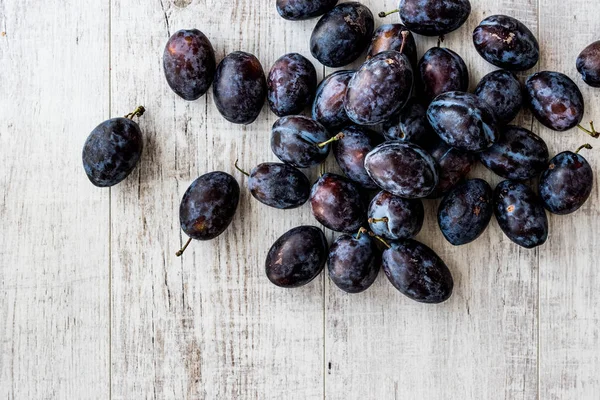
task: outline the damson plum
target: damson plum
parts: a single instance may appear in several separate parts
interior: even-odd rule
[[[257,58],[250,54],[238,51],[227,55],[220,63],[217,68],[213,87],[214,99],[217,108],[223,117],[230,122],[238,124],[251,124],[258,117],[264,104],[267,90],[266,85],[266,80],[262,66]]]
[[[383,142],[383,138],[377,133],[362,127],[352,125],[345,128],[333,139],[333,152],[337,162],[341,169],[348,178],[358,184],[367,189],[376,189],[377,187],[366,171],[364,164],[365,156],[376,147]]]
[[[332,230],[346,233],[357,232],[366,218],[366,210],[361,195],[359,187],[347,178],[331,173],[325,173],[313,186],[310,197],[311,207],[313,214],[319,223]]]
[[[391,118],[383,123],[383,133],[386,139],[392,141],[394,140],[413,143],[423,147],[427,147],[437,140],[437,136],[433,131],[427,119],[427,108],[420,103],[415,98],[411,98],[406,105],[397,116]]]
[[[472,169],[477,159],[476,154],[464,152],[448,146],[443,141],[439,140],[436,145],[427,148],[430,154],[436,161],[438,165],[439,177],[439,182],[435,189],[427,198],[439,198],[452,189],[466,177]]]
[[[449,92],[440,95],[429,106],[427,116],[432,127],[447,144],[460,150],[474,152],[480,152],[490,147],[497,139],[499,134],[494,115],[489,105],[475,95],[461,92]]]
[[[454,284],[451,272],[446,265],[434,251],[425,245],[414,240],[393,241],[390,248],[384,251],[382,258],[382,264],[384,272],[394,287],[403,294],[415,301],[423,303],[436,304],[441,303],[449,299],[452,295]]]
[[[534,74],[527,78],[525,85],[526,87],[526,100],[534,116],[545,126],[556,131],[564,131],[572,128],[576,126],[581,122],[584,112],[584,102],[582,94],[576,84],[567,76],[558,72],[543,71]]]
[[[471,11],[471,5],[469,0],[400,0],[398,8],[388,13],[382,12],[378,15],[382,18],[393,13],[399,12],[402,21],[411,32],[426,36],[442,36],[451,32],[457,29],[465,23]]]
[[[600,87],[600,39],[586,47],[579,55],[576,62],[577,71],[582,75],[582,79],[589,85],[593,87]]]
[[[334,8],[338,1],[339,0],[276,0],[276,6],[277,10],[281,17],[287,20],[297,21],[311,19],[324,14]]]
[[[325,66],[335,68],[344,66],[356,60],[368,46],[374,30],[374,19],[370,10],[365,6],[357,2],[346,2],[338,5],[322,17],[318,22],[312,33],[310,41],[310,49],[313,56]]]
[[[492,189],[486,181],[479,179],[472,179],[460,184],[447,194],[441,203],[438,210],[438,223],[442,233],[447,240],[452,244],[456,246],[467,244],[475,240],[482,234],[489,224],[493,214],[493,194]]]
[[[476,49],[483,58],[490,63],[501,68],[513,71],[523,71],[531,68],[539,61],[539,45],[537,40],[531,31],[522,23],[516,19],[505,15],[494,15],[486,18],[477,26],[473,33],[473,41]]]
[[[223,172],[212,172],[201,176],[193,182],[184,195],[181,202],[179,213],[181,229],[191,238],[184,247],[176,255],[181,256],[192,239],[204,241],[214,239],[225,231],[233,219],[239,202],[240,190],[238,183],[231,175]]]
[[[498,70],[485,75],[476,87],[475,94],[487,103],[492,108],[498,124],[505,125],[511,122],[517,115],[521,109],[523,104],[523,96],[521,84],[514,74],[508,71],[502,70]]]
[[[337,71],[324,79],[318,87],[316,93],[312,108],[312,118],[321,124],[330,131],[335,131],[350,123],[344,107],[344,101],[348,83],[356,71]]]
[[[141,157],[143,146],[143,137],[138,124],[131,119],[136,116],[141,116],[145,111],[144,107],[138,107],[135,111],[124,118],[116,118],[105,121],[99,125],[90,133],[83,147],[82,155],[83,167],[89,179],[96,187],[111,187],[123,181],[133,170]]]
[[[216,67],[216,61],[213,47],[208,38],[201,31],[194,29],[189,30],[181,30],[173,34],[167,43],[164,51],[163,60],[163,68],[168,84],[175,93],[184,99],[189,101],[198,99],[207,92],[213,81]]]
[[[412,68],[406,56],[396,51],[381,52],[365,62],[349,81],[344,104],[347,115],[354,122],[361,125],[372,125],[380,123],[388,119],[402,109],[411,96],[414,79]]]
[[[393,195],[384,191],[382,191],[375,196],[371,202],[368,210],[369,224],[372,232],[381,237],[392,240],[406,239],[410,239],[414,237],[421,231],[424,220],[424,208],[421,199],[404,199]]]
[[[368,289],[375,281],[381,267],[381,256],[376,246],[371,238],[364,231],[356,235],[351,235],[345,234],[339,237],[331,246],[329,250],[328,265],[329,276],[336,286],[345,292],[354,294],[362,292]]]
[[[507,180],[500,183],[496,188],[494,194],[494,213],[499,225],[508,238],[518,245],[530,249],[541,245],[546,242],[548,235],[548,219],[542,204],[532,189],[521,183]]]
[[[591,145],[584,145],[576,152],[567,151],[559,154],[551,160],[548,167],[541,175],[539,185],[539,191],[544,207],[552,213],[562,215],[573,213],[583,206],[588,199],[592,191],[594,183],[594,175],[591,167],[585,158],[577,153],[583,148],[591,149]]]
[[[296,288],[307,284],[319,275],[323,269],[327,259],[327,241],[322,230],[313,226],[300,226],[289,231],[283,235],[273,244],[268,253],[265,264],[266,275],[273,284],[285,288]]]
[[[455,52],[447,48],[433,47],[426,52],[419,62],[419,76],[422,87],[424,100],[429,102],[442,93],[453,91],[458,91],[467,92],[469,85],[469,75],[467,67],[462,58]]]
[[[317,78],[316,71],[312,63],[307,59],[301,55],[296,53],[292,53],[283,56],[277,60],[271,69],[267,79],[268,95],[268,102],[271,109],[278,116],[283,116],[297,114],[303,111],[305,107],[311,103],[317,86]]]
[[[414,37],[410,31],[403,24],[387,24],[379,27],[373,35],[370,46],[367,52],[367,60],[382,52],[389,51],[402,51],[402,53],[406,55],[414,71],[417,71],[417,49]]]
[[[508,126],[502,129],[502,134],[497,142],[490,148],[479,154],[480,160],[484,166],[503,178],[514,180],[526,180],[531,179],[537,176],[546,168],[549,157],[549,152],[546,143],[538,136],[526,129],[514,126]]]
[[[370,152],[365,159],[365,167],[370,176],[380,188],[397,196],[405,198],[420,198],[425,197],[432,193],[438,183],[438,172],[436,163],[432,157],[421,148],[411,143],[387,142],[377,147]]]
[[[236,168],[248,177],[248,187],[253,197],[264,204],[279,209],[289,209],[296,208],[306,203],[310,195],[310,183],[307,177],[300,171],[290,165],[278,163],[263,163],[252,169],[249,174],[238,167],[236,162]]]
[[[274,154],[283,162],[298,168],[306,168],[320,164],[326,160],[330,150],[330,145],[318,145],[329,140],[329,135],[325,128],[317,122],[309,118],[302,116],[289,116],[281,118],[273,124],[271,139],[271,147]]]

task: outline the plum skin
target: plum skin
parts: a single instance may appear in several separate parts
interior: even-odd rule
[[[599,40],[587,46],[579,55],[576,61],[576,67],[578,71],[582,76],[583,81],[589,85],[596,88],[600,87],[600,40]]]
[[[465,23],[471,12],[471,5],[469,0],[438,0],[434,1],[426,0],[401,0],[398,7],[400,14],[400,18],[410,31],[425,36],[441,36],[449,33],[457,29]]]
[[[368,214],[370,227],[373,233],[385,239],[393,240],[410,239],[416,236],[421,231],[424,221],[424,209],[423,202],[419,199],[404,199],[381,190],[372,200],[369,206]]]
[[[430,199],[441,197],[452,189],[464,179],[469,174],[477,160],[477,155],[474,153],[464,152],[448,146],[445,142],[439,139],[435,146],[426,148],[438,164],[439,176],[439,181],[434,191],[427,196]]]
[[[279,163],[263,163],[253,168],[249,175],[248,182],[248,187],[254,198],[266,205],[279,209],[291,209],[299,207],[308,201],[310,193],[310,183],[307,177],[300,171],[290,165]]]
[[[468,69],[463,59],[455,52],[447,48],[433,47],[424,54],[418,64],[418,71],[423,92],[422,95],[427,102],[431,102],[434,98],[443,93],[453,91],[458,91],[467,92],[469,85],[469,74]]]
[[[433,131],[427,119],[427,108],[416,99],[411,98],[399,114],[384,122],[382,126],[384,135],[387,140],[391,141],[395,140],[405,142],[410,142],[425,148],[429,146],[437,140],[437,136]]]
[[[337,4],[338,0],[277,0],[276,4],[276,8],[280,16],[286,20],[295,21],[305,20],[317,17],[331,10]]]
[[[329,276],[336,286],[347,293],[355,294],[363,292],[369,288],[375,281],[379,273],[381,266],[381,256],[373,240],[366,233],[362,233],[358,238],[354,235],[344,234],[337,238],[335,242],[329,248],[328,267]]]
[[[359,126],[352,125],[345,128],[340,132],[343,137],[332,144],[333,152],[336,160],[341,169],[348,178],[367,189],[376,189],[377,185],[373,181],[365,169],[364,162],[366,155],[378,145],[382,143],[383,139],[378,133]]]
[[[386,51],[401,51],[407,57],[414,71],[417,71],[417,48],[414,36],[403,24],[388,24],[379,26],[374,33],[369,47],[367,53],[367,60],[380,53]],[[406,42],[402,36],[403,32],[407,32]]]
[[[301,116],[286,116],[276,121],[273,126],[271,137],[271,148],[274,154],[282,161],[297,168],[308,168],[320,164],[325,161],[330,151],[330,145],[326,145],[318,148],[318,144],[325,142],[329,139],[329,134],[323,126],[317,122],[307,117]]]
[[[498,124],[506,125],[516,118],[523,105],[523,89],[520,82],[513,73],[505,70],[498,70],[485,75],[478,84],[475,90],[475,94],[489,104],[493,111]]]
[[[335,131],[350,123],[344,107],[344,101],[348,83],[356,71],[344,70],[333,73],[325,78],[318,86],[313,103],[312,110],[312,118],[323,125],[330,131]]]
[[[270,108],[278,117],[289,115],[297,114],[303,111],[306,106],[312,103],[317,84],[317,76],[316,71],[312,63],[307,59],[301,55],[296,53],[291,53],[283,56],[275,62],[269,73],[267,81],[267,97]]]

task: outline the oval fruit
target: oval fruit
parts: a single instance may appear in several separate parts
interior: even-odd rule
[[[389,51],[401,51],[408,59],[414,71],[417,71],[417,49],[415,40],[413,35],[403,24],[387,24],[379,27],[374,33],[367,54],[367,60],[382,52]],[[404,42],[403,31],[407,35],[405,44]]]
[[[283,116],[297,114],[301,113],[307,105],[311,104],[317,85],[317,76],[315,68],[309,60],[300,54],[292,53],[283,56],[276,61],[270,71],[268,76],[267,85],[268,90],[267,95],[268,102],[271,109],[277,116]]]
[[[274,154],[282,161],[297,168],[308,168],[320,164],[326,160],[330,150],[329,144],[319,148],[318,144],[329,140],[329,134],[321,124],[309,118],[302,116],[288,116],[281,118],[275,122],[272,129],[271,142],[271,147]]]
[[[381,258],[378,250],[372,239],[366,233],[359,236],[345,234],[339,237],[332,245],[329,250],[328,265],[329,276],[336,286],[345,292],[354,294],[362,292],[368,289],[375,281],[381,267]]]
[[[400,18],[410,31],[425,36],[441,36],[449,33],[457,29],[465,23],[471,12],[471,5],[469,0],[400,0],[398,8],[400,14]],[[380,12],[379,16],[383,17],[388,14]]]
[[[305,203],[309,199],[311,186],[307,177],[300,171],[290,165],[278,163],[263,163],[254,168],[249,174],[248,187],[254,198],[266,205],[279,209],[290,209],[299,207]]]
[[[423,91],[422,96],[428,103],[440,94],[452,91],[458,91],[467,92],[469,85],[469,73],[466,65],[462,58],[455,52],[447,48],[433,47],[426,52],[419,62],[419,76]]]
[[[579,55],[576,62],[577,71],[582,75],[582,79],[589,85],[593,87],[600,87],[600,39],[585,48]]]
[[[427,198],[437,198],[441,197],[455,187],[459,183],[469,174],[477,160],[476,154],[464,152],[448,146],[443,141],[439,140],[436,145],[427,149],[438,165],[439,177],[439,182],[435,189]]]
[[[372,232],[379,236],[389,240],[410,239],[414,237],[421,231],[424,220],[424,211],[423,202],[419,199],[404,199],[381,190],[373,199],[370,204],[368,212],[369,224]]]
[[[281,17],[287,20],[295,21],[311,19],[324,14],[332,9],[337,4],[338,0],[276,0],[276,7],[278,12]]]
[[[312,109],[312,118],[321,124],[330,131],[335,131],[350,123],[344,107],[344,101],[348,83],[356,71],[337,71],[324,79],[320,84],[317,89]]]
[[[505,125],[511,122],[517,116],[523,105],[523,96],[521,84],[514,74],[508,71],[502,70],[498,70],[485,75],[479,83],[475,90],[475,94],[483,100],[492,108],[498,124]]]
[[[348,178],[358,184],[367,189],[376,189],[377,185],[373,181],[368,174],[365,168],[364,163],[366,155],[378,145],[382,143],[384,139],[377,133],[360,126],[349,126],[341,131],[342,138],[333,143],[333,152],[337,162],[341,169]]]

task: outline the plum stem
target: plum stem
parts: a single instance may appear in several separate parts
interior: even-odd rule
[[[192,238],[189,238],[185,245],[179,250],[176,254],[177,257],[181,257],[191,242],[192,240]]]
[[[390,220],[386,217],[382,217],[384,218],[369,218],[368,221],[370,223],[377,223],[381,222],[388,223],[389,221]]]
[[[385,240],[381,237],[372,232],[368,232],[369,236],[370,236],[376,239],[386,246],[389,249],[391,249],[391,245]]]
[[[402,55],[403,53],[408,36],[411,33],[408,31],[402,31],[401,34],[403,39],[399,53],[400,52]]]
[[[337,135],[326,141],[318,144],[317,143],[317,147],[322,148],[333,142],[338,141],[344,138],[344,133],[338,133]]]
[[[577,125],[578,128],[594,138],[599,138],[600,136],[600,132],[598,132],[595,130],[594,123],[592,120],[590,123],[590,130],[587,129],[580,124]]]
[[[381,12],[377,15],[381,18],[384,18],[392,14],[397,13],[401,10],[398,9],[393,10],[388,12]]]
[[[146,111],[144,106],[139,106],[131,113],[126,115],[126,116],[124,117],[132,120],[135,116],[141,117],[145,112]]]
[[[321,176],[322,177],[325,173],[325,166],[324,162],[319,165],[319,176]]]
[[[440,47],[442,42],[444,42],[445,38],[444,35],[440,35],[438,38],[437,45],[438,49]]]
[[[594,148],[589,144],[585,144],[581,146],[575,151],[575,154],[579,154],[579,153],[582,149],[586,149],[590,150]]]
[[[250,174],[242,169],[238,166],[239,159],[236,159],[235,163],[234,165],[237,170],[243,174],[248,177],[250,177]]]
[[[356,237],[355,237],[357,240],[360,239],[362,233],[363,234],[368,232],[365,228],[361,227],[356,235]]]

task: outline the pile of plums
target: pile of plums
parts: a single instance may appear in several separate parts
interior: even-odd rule
[[[282,235],[271,247],[266,257],[266,275],[273,284],[287,288],[303,286],[319,275],[327,262],[330,279],[342,290],[354,294],[371,287],[381,267],[395,288],[416,302],[439,303],[450,298],[454,281],[449,268],[432,249],[413,239],[420,232],[424,221],[423,199],[442,199],[438,211],[438,224],[446,240],[457,247],[474,241],[485,231],[493,215],[508,239],[528,249],[544,244],[548,236],[547,211],[561,215],[575,212],[587,201],[593,187],[593,170],[579,151],[565,151],[550,159],[549,149],[541,136],[511,123],[525,105],[542,125],[559,132],[577,127],[598,138],[592,123],[588,130],[580,125],[584,112],[584,99],[576,84],[561,72],[543,71],[529,75],[523,86],[513,72],[530,70],[538,62],[540,49],[536,37],[523,23],[507,15],[487,16],[472,33],[475,49],[485,60],[501,69],[486,75],[470,94],[468,68],[459,54],[439,44],[444,36],[462,26],[472,11],[469,0],[401,0],[397,9],[380,17],[398,12],[402,22],[376,27],[372,12],[358,1],[337,4],[337,0],[276,0],[277,12],[288,21],[304,20],[321,16],[310,38],[310,52],[322,65],[338,68],[353,62],[366,53],[366,59],[358,70],[338,70],[318,84],[315,66],[299,53],[286,54],[276,61],[266,76],[257,57],[239,50],[228,55],[217,65],[210,39],[197,29],[177,31],[167,42],[162,59],[166,81],[176,94],[189,101],[202,97],[212,84],[215,106],[225,119],[236,124],[251,124],[259,115],[266,99],[272,112],[280,117],[271,128],[271,149],[280,162],[265,162],[246,172],[236,164],[254,198],[265,205],[280,209],[293,209],[309,203],[316,222],[342,235],[329,247],[322,228],[302,225]],[[103,122],[89,135],[83,150],[83,163],[89,179],[97,186],[112,186],[125,179],[138,162],[142,149],[142,133],[133,118],[144,113],[142,106],[128,116]],[[210,172],[194,181],[183,197],[179,211],[181,228],[191,238],[177,255],[181,255],[192,239],[211,240],[223,233],[234,218],[240,197],[240,186],[234,177],[224,172]],[[575,64],[587,84],[600,88],[600,40],[584,49]],[[332,152],[344,176],[325,171],[313,185],[301,170],[321,166]],[[494,189],[483,179],[466,179],[477,160],[505,180]],[[440,36],[438,44],[418,59],[415,35]],[[538,177],[537,191],[527,184]],[[302,114],[311,105],[310,117]]]

